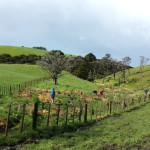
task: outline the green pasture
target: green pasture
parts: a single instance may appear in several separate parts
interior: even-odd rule
[[[46,73],[45,73],[41,70],[37,67],[39,66],[34,65],[22,64],[0,64],[0,86],[12,85],[19,84],[24,83],[22,82],[28,81],[39,78],[47,76],[46,75]]]
[[[103,79],[98,80],[94,81],[98,84],[102,84],[102,83],[107,86],[109,87],[111,85],[115,86],[119,88],[122,87],[131,89],[136,90],[142,90],[146,88],[150,88],[150,77],[149,79],[150,75],[150,65],[146,65],[147,66],[144,66],[142,73],[140,71],[140,67],[138,67],[130,69],[130,75],[127,69],[126,72],[126,83],[122,83],[118,84],[120,83],[118,82],[122,80],[122,76],[121,72],[116,73],[116,77],[114,80],[113,74],[109,76],[106,77],[103,83]]]
[[[58,128],[54,128],[51,130],[45,128],[45,122],[43,128],[34,131],[30,128],[31,116],[27,115],[25,117],[26,125],[27,129],[21,136],[18,130],[19,128],[19,124],[13,127],[7,138],[2,135],[0,140],[1,144],[10,145],[14,145],[27,140],[28,139],[34,139],[35,137],[40,139],[40,144],[34,144],[24,145],[22,149],[24,150],[27,149],[41,149],[45,150],[49,149],[54,150],[78,150],[82,150],[87,149],[93,150],[106,149],[134,149],[138,149],[139,147],[146,148],[150,148],[150,130],[149,126],[150,122],[150,108],[150,103],[145,104],[147,105],[140,106],[136,109],[131,110],[124,113],[119,113],[98,122],[92,126],[86,125],[81,128],[80,129],[81,125],[79,127],[75,124],[67,127],[62,127],[63,129]],[[114,81],[113,75],[106,77],[105,81],[102,85],[102,80],[97,80],[95,84],[78,78],[64,71],[62,75],[58,80],[58,84],[55,86],[53,80],[45,81],[33,86],[32,89],[28,89],[29,91],[33,89],[38,89],[42,92],[45,90],[49,91],[53,86],[56,91],[79,91],[87,93],[92,96],[92,91],[95,90],[104,89],[105,96],[104,100],[107,101],[113,100],[118,102],[119,101],[124,101],[137,97],[140,95],[144,96],[143,91],[144,88],[149,88],[150,65],[145,66],[142,75],[139,71],[139,68],[130,69],[130,76],[126,70],[126,84],[122,83],[118,86],[118,82],[122,75],[118,72]],[[0,82],[2,86],[13,84],[17,84],[32,80],[38,78],[43,77],[48,75],[34,65],[28,65],[0,64]],[[16,111],[18,110],[17,105],[25,102],[27,105],[32,106],[34,102],[26,97],[23,98],[10,96],[0,97],[0,109],[2,119],[7,117],[8,104],[13,104],[14,114],[12,119],[14,123],[15,116],[19,121],[20,114]],[[70,98],[68,93],[67,95],[61,93],[60,95],[56,94],[56,102],[60,101],[64,103]],[[71,95],[74,100],[75,98],[78,103],[79,96]],[[72,129],[77,132],[68,133],[67,131]],[[43,106],[40,104],[39,109]],[[113,84],[113,88],[109,86]],[[100,103],[101,107],[100,108],[104,106]],[[77,128],[80,128],[78,131]],[[140,103],[141,105],[144,103]],[[45,106],[46,108],[49,106]],[[66,132],[64,132],[66,128]]]
[[[100,86],[85,80],[83,80],[75,76],[74,76],[67,72],[63,72],[63,74],[58,80],[58,84],[56,85],[55,86],[53,80],[47,81],[42,82],[44,83],[40,83],[36,86],[34,87],[40,89],[44,89],[51,90],[52,86],[53,87],[58,91],[65,90],[71,91],[71,90],[75,91],[88,92],[93,93],[91,92],[95,89],[99,90],[98,89],[102,87]]]
[[[0,55],[3,54],[10,54],[12,56],[24,55],[22,54],[26,55],[33,54],[37,55],[41,55],[41,56],[45,54],[46,52],[47,51],[30,48],[24,47],[19,46],[21,47],[13,46],[0,46]]]
[[[119,115],[113,116],[102,121],[96,123],[94,126],[90,127],[86,127],[78,131],[79,132],[67,133],[67,132],[56,136],[50,139],[45,140],[41,140],[39,144],[31,144],[25,145],[20,149],[23,150],[30,150],[34,149],[39,150],[48,150],[46,149],[55,150],[105,150],[111,150],[109,149],[116,150],[125,150],[129,149],[132,150],[136,150],[140,148],[146,149],[150,149],[150,130],[149,126],[150,122],[150,103],[147,103],[149,104],[143,106],[138,109],[133,110],[135,111],[130,111]]]

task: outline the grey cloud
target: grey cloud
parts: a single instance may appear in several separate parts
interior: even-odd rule
[[[110,53],[114,59],[116,58],[120,60],[126,56],[131,56],[134,60],[136,57],[136,62],[131,64],[136,66],[138,63],[137,59],[138,59],[140,55],[145,55],[149,58],[149,50],[150,46],[149,42],[150,34],[150,20],[146,20],[145,18],[138,18],[128,14],[118,6],[113,2],[117,2],[117,0],[70,0],[11,0],[0,0],[0,17],[1,21],[0,26],[0,45],[23,45],[31,47],[38,45],[47,47],[49,50],[54,49],[59,49],[66,53],[69,53],[79,55],[85,55],[90,52],[92,52],[99,58],[103,57],[106,53]]]

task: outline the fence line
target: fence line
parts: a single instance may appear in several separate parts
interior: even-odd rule
[[[39,103],[34,103],[34,108],[32,108],[32,114],[33,115],[29,114],[30,118],[32,115],[32,118],[30,124],[30,128],[31,126],[33,130],[35,130],[40,126],[45,126],[46,129],[50,126],[57,126],[66,125],[77,123],[86,123],[90,121],[97,121],[102,118],[104,118],[111,115],[123,112],[127,110],[130,110],[136,107],[138,107],[142,105],[147,103],[150,99],[150,93],[149,95],[138,97],[133,99],[128,99],[127,101],[117,102],[116,102],[112,100],[107,102],[103,102],[99,100],[94,100],[90,103],[82,100],[81,99],[79,104],[75,104],[73,105],[68,103],[64,104],[56,104],[44,103],[44,105]],[[5,131],[5,136],[7,136],[9,131],[10,132],[11,132],[10,121],[11,116],[15,111],[20,113],[20,121],[17,122],[20,123],[20,130],[19,128],[21,134],[25,129],[26,125],[29,129],[29,124],[27,125],[25,119],[25,117],[28,113],[28,109],[26,104],[22,104],[20,108],[15,106],[13,109],[13,105],[9,105],[8,111],[7,120]]]
[[[39,83],[39,82],[44,81],[50,79],[50,77],[44,77],[40,78],[24,82],[25,83],[13,85],[3,86],[0,87],[0,95],[8,95],[19,92],[23,91],[24,89],[32,86]]]

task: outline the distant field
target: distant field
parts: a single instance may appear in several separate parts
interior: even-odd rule
[[[26,81],[28,81],[42,77],[46,76],[46,74],[35,65],[29,65],[25,64],[21,65],[15,64],[0,64],[0,86],[3,86],[13,84],[11,85],[22,83]]]
[[[12,56],[20,55],[24,54],[27,55],[31,54],[42,55],[46,53],[46,51],[42,50],[35,49],[31,48],[22,47],[8,46],[0,46],[0,54],[10,54]]]

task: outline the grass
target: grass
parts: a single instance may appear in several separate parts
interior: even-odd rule
[[[150,103],[138,109],[108,118],[101,121],[91,127],[85,126],[86,130],[81,131],[72,133],[67,132],[62,134],[61,129],[58,135],[50,139],[51,131],[53,130],[40,130],[35,133],[29,130],[21,136],[21,140],[26,140],[33,137],[46,138],[50,138],[46,140],[41,140],[40,144],[31,144],[27,145],[22,149],[42,149],[61,150],[65,149],[69,150],[84,149],[96,150],[101,149],[135,149],[138,147],[149,147],[150,133],[149,125],[150,121],[149,117],[150,109],[149,111]],[[52,80],[41,83],[35,86],[34,88],[50,90],[53,87],[59,91],[63,90],[68,91],[74,90],[75,91],[79,91],[91,93],[93,89],[97,89],[102,88],[98,80],[98,84],[93,84],[87,81],[78,78],[68,73],[64,72],[62,73],[65,74],[58,79],[58,84],[55,86]],[[44,74],[34,65],[0,65],[0,67],[3,73],[0,78],[3,85],[13,83],[20,83],[26,80],[34,79],[38,76],[42,76]],[[110,97],[114,96],[118,91],[123,94],[124,90],[123,87],[127,87],[132,88],[135,90],[141,90],[144,86],[147,87],[149,78],[150,66],[146,66],[142,75],[142,77],[139,73],[139,68],[135,68],[131,70],[131,75],[127,77],[127,84],[122,84],[119,86],[115,86],[114,92],[111,93]],[[8,144],[17,144],[21,134],[15,135],[16,130],[15,132],[10,134],[8,138],[3,140],[1,139],[2,143],[4,141]],[[105,92],[109,94],[108,92],[112,89],[106,88],[111,84],[117,83],[120,76],[119,72],[114,81],[112,77],[107,77],[105,84],[106,84]],[[129,95],[130,91],[126,91],[125,95],[120,95],[120,100],[124,99]],[[74,127],[70,128],[74,130]]]
[[[35,65],[29,65],[25,64],[21,65],[15,64],[0,64],[0,86],[12,85],[17,84],[24,83],[22,82],[28,81],[42,77],[46,76],[46,74]]]
[[[92,127],[88,129],[81,131],[73,133],[68,133],[62,134],[47,140],[43,140],[38,144],[32,144],[24,145],[24,147],[20,150],[29,150],[33,149],[40,150],[40,149],[45,150],[47,149],[54,150],[99,150],[104,149],[102,150],[115,149],[121,150],[126,149],[138,149],[138,147],[140,147],[144,148],[149,147],[150,149],[150,130],[149,126],[150,122],[149,116],[150,112],[149,106],[150,108],[150,103],[146,104],[148,105],[143,106],[139,109],[137,109],[133,111],[124,113],[120,115],[118,115],[111,117],[99,122]]]
[[[150,83],[149,85],[150,78],[149,80],[150,72],[150,65],[145,65],[143,69],[143,73],[141,75],[140,71],[140,67],[138,67],[130,69],[130,74],[129,76],[127,69],[126,72],[126,83],[121,83],[119,86],[119,80],[121,81],[122,79],[121,72],[116,73],[116,79],[113,78],[113,75],[106,77],[106,79],[104,83],[104,84],[108,86],[112,84],[112,85],[117,86],[118,86],[118,88],[122,87],[131,89],[136,90],[142,90],[146,88],[150,88]],[[103,79],[99,80],[96,80],[97,83],[102,83]]]
[[[35,88],[44,89],[51,89],[53,86],[56,90],[60,91],[63,90],[67,90],[72,91],[70,90],[78,91],[87,92],[91,93],[94,89],[97,89],[101,87],[101,86],[96,85],[88,81],[84,80],[81,79],[77,77],[70,74],[71,73],[63,72],[63,74],[58,80],[58,84],[56,85],[54,85],[54,82],[52,80],[43,82],[43,83],[38,84]]]
[[[16,56],[24,54],[25,55],[33,54],[42,56],[43,55],[47,52],[45,51],[36,49],[24,47],[10,46],[0,46],[0,55],[3,54],[10,54],[12,56]]]

